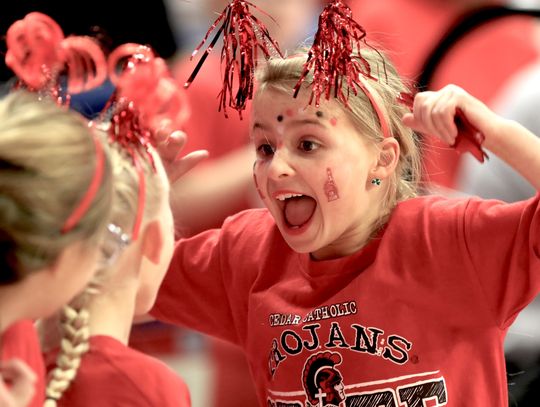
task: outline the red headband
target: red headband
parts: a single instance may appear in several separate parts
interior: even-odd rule
[[[99,189],[103,177],[105,162],[103,147],[95,135],[92,134],[92,141],[93,139],[96,155],[96,163],[93,177],[85,194],[69,217],[65,222],[61,230],[62,233],[66,233],[73,229],[88,210]]]

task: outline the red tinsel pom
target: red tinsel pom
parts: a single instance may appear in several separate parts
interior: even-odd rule
[[[158,131],[166,130],[171,133],[175,130],[181,129],[190,114],[188,103],[183,89],[179,89],[164,60],[155,56],[150,47],[129,43],[116,48],[111,54],[108,61],[111,82],[118,88],[114,97],[114,115],[118,117],[118,128],[119,134],[114,135],[122,143],[131,143],[134,138],[138,138],[141,145],[156,144],[155,136]],[[119,116],[122,112],[123,116]]]
[[[207,57],[223,32],[223,46],[221,54],[221,61],[223,69],[223,86],[219,94],[220,102],[218,111],[223,110],[227,118],[227,106],[239,111],[240,118],[248,100],[252,99],[254,88],[254,73],[259,57],[259,49],[264,55],[266,59],[270,57],[270,45],[281,56],[283,56],[276,41],[271,38],[268,30],[263,23],[253,16],[249,9],[250,6],[260,10],[250,2],[241,0],[233,0],[223,11],[210,28],[202,41],[192,54],[192,58],[198,53],[216,27],[221,23],[218,30],[190,77],[185,84],[186,89],[192,83]]]
[[[334,96],[348,106],[348,94],[344,93],[342,87],[345,80],[348,89],[357,95],[357,88],[360,87],[358,80],[359,75],[371,78],[371,70],[368,62],[360,55],[361,45],[365,43],[366,32],[352,17],[352,11],[342,0],[333,0],[326,6],[319,17],[318,30],[316,34],[300,79],[294,89],[296,98],[302,83],[306,78],[309,72],[313,71],[312,92],[309,104],[315,100],[315,106],[319,105],[322,96],[328,100],[333,92]]]

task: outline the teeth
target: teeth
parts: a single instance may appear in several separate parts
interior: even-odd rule
[[[304,196],[301,194],[288,193],[286,194],[281,194],[276,197],[277,200],[283,201],[287,199],[295,197],[299,197]]]

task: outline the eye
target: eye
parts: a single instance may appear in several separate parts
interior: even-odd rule
[[[268,157],[274,154],[275,149],[271,145],[267,143],[264,143],[259,145],[256,149],[257,155],[263,158]]]
[[[301,140],[299,144],[299,149],[305,152],[310,152],[316,150],[320,147],[320,144],[316,142],[309,140]]]

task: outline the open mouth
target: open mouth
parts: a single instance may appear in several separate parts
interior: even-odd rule
[[[280,201],[286,225],[292,229],[300,228],[310,221],[314,213],[316,206],[316,201],[311,197],[306,195],[291,193],[281,194],[276,196],[276,200]]]

